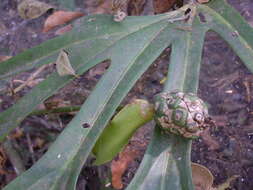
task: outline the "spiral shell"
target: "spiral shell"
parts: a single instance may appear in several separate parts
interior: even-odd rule
[[[178,92],[160,93],[155,98],[155,120],[163,130],[167,133],[171,133],[183,136],[187,138],[195,138],[199,137],[201,133],[204,129],[206,125],[205,124],[209,117],[207,108],[203,101],[194,94],[192,93],[185,93],[176,91]]]

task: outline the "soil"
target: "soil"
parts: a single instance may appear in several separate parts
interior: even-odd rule
[[[214,176],[214,185],[222,184],[228,179],[236,175],[237,177],[231,184],[230,189],[237,190],[253,190],[253,88],[252,84],[253,80],[253,76],[234,53],[232,49],[220,38],[216,34],[209,32],[206,38],[201,69],[199,90],[198,94],[202,99],[208,103],[210,113],[216,122],[217,126],[205,132],[200,139],[193,141],[192,154],[192,161],[203,165],[210,169]],[[46,33],[42,33],[43,24],[49,13],[37,19],[27,21],[20,18],[17,13],[17,4],[21,1],[17,0],[10,1],[8,0],[2,0],[0,6],[0,55],[9,55],[13,56],[46,40],[54,37],[54,31]],[[27,118],[18,129],[12,133],[18,137],[13,138],[12,142],[14,146],[19,152],[27,169],[32,166],[33,163],[40,158],[59,133],[72,118],[74,114],[59,114],[61,115],[32,116]],[[106,63],[96,67],[85,74],[79,79],[75,79],[72,83],[68,85],[47,101],[51,107],[51,104],[70,105],[81,105],[99,79],[106,67]],[[144,98],[152,101],[153,95],[161,91],[162,87],[161,81],[166,75],[168,64],[170,50],[168,48],[139,80],[123,102],[124,104],[135,98]],[[123,182],[125,186],[129,183],[136,171],[144,153],[152,132],[152,124],[140,129],[132,139],[130,144],[138,144],[131,146],[139,151],[139,156],[130,165],[123,177]],[[78,189],[98,189],[97,185],[97,181],[99,177],[108,171],[108,165],[100,168],[91,167],[87,161],[80,176],[78,184]],[[250,24],[253,24],[253,0],[230,0],[229,2],[243,15]],[[0,91],[0,97],[2,101],[0,107],[1,111],[7,108],[31,88],[27,87],[14,96],[6,95],[6,91]],[[7,184],[16,177],[15,171],[7,157],[4,161],[4,169],[8,174],[0,175],[0,188]],[[94,8],[94,3],[90,0],[83,3],[79,0],[79,9],[87,14],[91,13]],[[26,79],[30,74],[31,71],[18,76],[17,78]],[[7,81],[8,86],[15,88],[18,84]],[[43,74],[43,72],[38,76],[43,78],[50,69],[49,67]],[[0,156],[5,154],[0,148]],[[18,136],[20,130],[22,134]]]

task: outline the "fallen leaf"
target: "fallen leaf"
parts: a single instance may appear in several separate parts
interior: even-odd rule
[[[112,184],[113,188],[118,189],[123,189],[122,176],[128,167],[128,166],[137,156],[139,151],[131,149],[128,145],[119,155],[117,160],[113,160],[111,164],[112,180]]]
[[[33,147],[35,148],[39,148],[40,149],[44,146],[45,142],[45,140],[41,138],[37,137],[35,140]]]
[[[112,8],[113,0],[101,0],[98,4],[97,8],[95,9],[93,13],[96,14],[113,14]]]
[[[7,60],[11,58],[11,56],[6,56],[0,55],[0,62],[6,61]]]
[[[18,6],[18,12],[20,16],[24,19],[33,19],[38,17],[42,15],[50,9],[51,9],[54,7],[50,5],[43,2],[38,1],[34,0],[23,0]]]
[[[155,14],[163,13],[169,11],[169,9],[171,9],[175,4],[177,0],[153,0],[153,2],[154,10]]]
[[[229,178],[222,184],[217,187],[217,190],[227,190],[225,189],[230,188],[230,183],[237,178],[241,176],[238,175],[235,175]]]
[[[193,181],[195,188],[195,190],[210,190],[214,189],[212,187],[214,178],[212,174],[209,170],[209,169],[205,167],[202,165],[196,163],[192,163],[191,165],[192,169],[192,175]]]
[[[208,0],[197,0],[197,2],[202,4],[203,3],[208,3],[210,1]]]
[[[128,4],[128,9],[127,7],[129,15],[140,15],[142,12],[144,8],[145,3],[146,5],[146,0],[130,0]]]
[[[118,12],[116,11],[121,11],[125,13],[127,12],[127,10],[128,2],[131,0],[101,0],[96,8],[95,7],[94,14],[115,14]]]
[[[22,129],[18,127],[10,134],[10,139],[16,139],[21,137],[25,134],[24,133],[23,129]]]
[[[71,106],[71,105],[70,101],[66,101],[63,99],[59,97],[52,97],[48,98],[48,99],[44,101],[44,109],[50,110],[62,107],[67,107]]]
[[[66,23],[71,21],[77,18],[84,16],[85,15],[81,12],[71,12],[61,11],[57,11],[48,17],[44,24],[43,32],[47,32],[51,30],[55,27]]]
[[[64,50],[61,50],[61,51],[57,59],[56,64],[56,68],[57,72],[60,76],[71,75],[78,77],[75,72],[75,71],[71,65],[69,60],[68,55]]]
[[[130,0],[113,0],[112,3],[112,10],[114,13],[120,10],[120,11],[127,12],[127,7]]]
[[[73,28],[71,24],[69,24],[55,31],[55,35],[62,35],[72,30],[72,28]]]

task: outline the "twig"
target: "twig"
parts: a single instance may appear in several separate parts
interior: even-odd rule
[[[32,143],[31,138],[29,133],[26,133],[27,142],[29,150],[30,151],[33,164],[36,162],[34,154],[34,151]]]
[[[22,84],[16,88],[14,89],[14,93],[16,93],[21,90],[26,86],[30,83],[28,82],[30,82],[35,79],[36,76],[44,70],[47,66],[48,65],[44,65],[39,68],[32,74],[31,75],[25,82],[22,83],[24,84]]]

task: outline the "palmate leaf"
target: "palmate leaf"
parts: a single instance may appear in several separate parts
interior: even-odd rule
[[[130,190],[138,189],[142,190],[149,189],[158,189],[162,190],[173,189],[185,189],[189,190],[194,189],[191,178],[190,156],[191,150],[191,140],[186,139],[175,135],[165,135],[157,128],[154,133],[153,138],[146,153],[139,169],[133,180],[130,184],[127,189]],[[172,44],[172,51],[168,75],[168,79],[165,85],[164,91],[170,91],[177,90],[196,93],[198,86],[198,80],[203,43],[206,30],[206,27],[201,26],[199,18],[197,16],[193,22],[192,31],[190,32],[181,32],[181,34]],[[160,169],[154,169],[156,168],[162,168]]]
[[[168,45],[172,44],[171,64],[169,68],[168,79],[165,85],[164,91],[169,91],[177,89],[187,92],[197,92],[202,49],[205,34],[209,29],[216,32],[231,45],[234,50],[251,70],[253,56],[252,43],[247,40],[252,31],[238,14],[234,20],[242,21],[243,25],[248,27],[247,34],[228,18],[226,11],[230,11],[230,7],[223,1],[225,7],[222,11],[214,10],[216,3],[220,5],[221,0],[212,0],[210,5],[190,5],[193,15],[193,23],[182,21],[168,24],[167,20],[177,15],[179,11],[157,16],[139,17],[130,17],[121,23],[114,23],[111,18],[102,16],[90,17],[95,20],[91,25],[87,17],[82,28],[64,36],[69,40],[62,43],[63,37],[52,40],[40,46],[45,48],[50,44],[52,50],[43,50],[39,53],[39,48],[27,51],[15,58],[4,64],[4,69],[0,71],[5,76],[21,70],[15,61],[19,61],[20,65],[26,69],[34,63],[45,64],[50,62],[45,57],[51,57],[51,62],[62,47],[70,53],[70,60],[77,74],[81,74],[102,60],[111,59],[111,64],[108,70],[96,86],[94,90],[82,107],[80,111],[58,138],[45,155],[30,169],[11,183],[4,189],[75,189],[76,181],[83,164],[88,156],[96,140],[111,117],[118,105],[140,76]],[[156,128],[154,135],[140,167],[134,179],[127,189],[131,190],[142,189],[178,189],[194,189],[191,178],[190,157],[191,141],[174,135],[167,136],[161,133],[160,129]],[[7,130],[0,128],[4,133],[3,137],[42,101],[74,77],[60,77],[53,74],[11,108],[0,115],[1,124],[7,123],[9,114],[15,121],[6,125]],[[44,91],[52,81],[56,81],[54,88]],[[20,113],[26,103],[31,109],[26,109],[24,113]],[[89,124],[91,128],[82,128],[82,124]],[[200,12],[205,17],[205,21],[201,20]],[[36,99],[29,104],[29,98]],[[28,57],[34,52],[33,58]],[[231,39],[231,34],[237,36]],[[97,26],[99,32],[95,33]],[[183,8],[184,12],[188,8]],[[34,98],[34,94],[39,97]],[[90,47],[85,49],[82,47]]]
[[[61,37],[46,42],[34,48],[28,50],[20,54],[5,62],[1,62],[0,73],[1,77],[9,76],[22,70],[26,70],[35,66],[56,61],[58,55],[62,48],[69,53],[69,58],[72,65],[79,76],[81,74],[102,61],[111,57],[105,54],[107,50],[115,45],[116,41],[117,42],[131,34],[140,31],[146,27],[150,26],[165,19],[168,15],[164,15],[156,17],[152,17],[142,18],[138,17],[129,19],[122,23],[117,23],[113,22],[111,16],[103,16],[89,17],[80,20],[81,24],[77,23],[74,31]],[[56,73],[53,73],[45,80],[33,89],[10,108],[0,114],[0,140],[3,140],[10,131],[14,128],[42,102],[47,98],[52,95],[74,78],[70,76],[60,76]]]
[[[106,51],[102,52],[104,59],[111,59],[111,64],[108,70],[96,86],[94,90],[85,103],[80,111],[58,138],[55,143],[51,146],[49,151],[29,170],[19,177],[6,187],[6,189],[11,189],[15,188],[24,189],[74,189],[77,178],[84,162],[88,156],[96,140],[111,117],[118,105],[140,76],[171,42],[177,34],[173,34],[166,19],[169,15],[163,15],[154,17],[141,17],[130,18],[123,23],[116,23],[129,32],[134,25],[125,27],[125,24],[132,20],[136,25],[141,18],[140,24],[135,32],[129,33],[122,38],[116,38],[115,42]],[[82,124],[89,124],[91,128],[83,128]],[[76,51],[81,52],[87,50],[78,48]],[[95,56],[94,60],[90,60],[91,64],[97,60]],[[95,39],[96,42],[100,42],[102,39]],[[71,56],[71,52],[68,48],[67,50]],[[145,22],[150,22],[144,27]],[[111,16],[105,19],[111,20]],[[80,69],[84,66],[80,64]],[[116,24],[112,21],[112,25]],[[33,90],[30,94],[34,94]],[[95,26],[93,29],[96,30]]]
[[[199,71],[201,59],[202,48],[206,31],[212,30],[218,33],[229,44],[242,60],[249,69],[253,72],[253,65],[252,61],[253,55],[252,46],[253,48],[252,38],[253,30],[236,11],[223,0],[212,0],[210,6],[211,8],[205,5],[198,5],[196,12],[197,17],[193,23],[192,30],[190,33],[181,36],[181,38],[176,42],[172,44],[172,52],[167,82],[164,91],[169,91],[177,89],[186,92],[197,92]],[[191,178],[190,157],[191,141],[174,135],[166,136],[157,128],[154,133],[153,138],[145,154],[144,158],[138,171],[134,178],[126,190],[158,189],[163,190],[168,189],[187,190],[194,189]],[[201,21],[200,18],[203,19],[203,15],[205,22]]]

